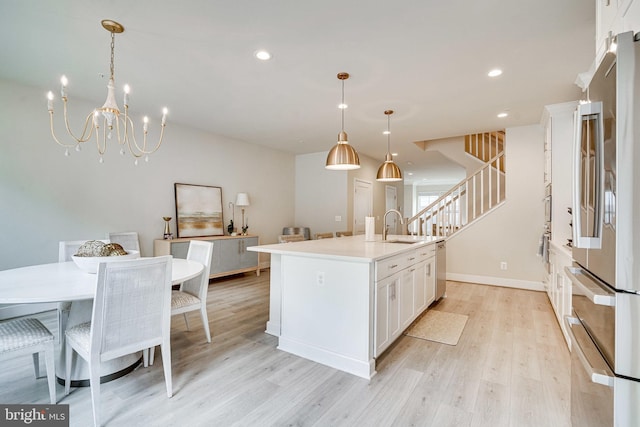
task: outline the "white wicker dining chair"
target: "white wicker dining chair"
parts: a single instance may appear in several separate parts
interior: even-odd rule
[[[187,313],[193,311],[200,311],[202,321],[207,342],[211,344],[211,338],[207,310],[207,297],[210,271],[214,242],[191,240],[188,247],[187,259],[202,263],[204,266],[202,273],[198,276],[182,283],[179,290],[172,290],[171,297],[171,316],[182,314],[188,331],[189,325],[187,317]],[[150,348],[149,364],[153,365],[154,360],[155,348]]]
[[[162,355],[167,396],[172,397],[171,357],[170,346],[170,313],[172,262],[172,256],[155,257],[105,263],[99,265],[97,276],[97,287],[93,305],[92,320],[69,328],[66,332],[66,361],[65,394],[69,394],[73,355],[74,351],[88,363],[93,410],[94,425],[100,426],[100,363],[142,350],[146,367],[148,359],[148,349],[160,344]]]
[[[132,250],[140,252],[139,236],[137,232],[108,232],[108,238],[111,243],[116,243],[121,245],[126,252]]]
[[[18,318],[0,323],[0,360],[8,359],[18,355],[28,354],[32,354],[36,379],[40,377],[39,362],[39,354],[43,353],[45,357],[45,361],[50,399],[50,404],[56,404],[55,370],[54,365],[54,336],[38,319],[32,318]]]
[[[201,275],[182,283],[179,290],[172,291],[171,304],[171,316],[182,314],[188,331],[189,327],[186,313],[193,311],[200,311],[207,340],[210,344],[211,340],[207,311],[207,297],[210,271],[214,242],[191,240],[187,255],[187,259],[199,262],[203,264],[204,268]]]
[[[93,239],[85,239],[87,240],[59,241],[59,247],[58,262],[67,262],[72,261],[72,256],[76,254],[79,248],[86,242]],[[71,302],[60,302],[57,307],[58,313],[58,328],[59,334],[58,338],[61,342],[66,328],[67,320],[69,316],[71,306]],[[100,240],[105,243],[109,243],[109,240]]]

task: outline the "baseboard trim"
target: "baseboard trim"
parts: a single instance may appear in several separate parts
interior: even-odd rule
[[[515,279],[497,277],[485,276],[471,275],[447,272],[446,277],[447,280],[487,285],[491,285],[505,287],[537,291],[544,291],[545,289],[542,281],[530,281]]]

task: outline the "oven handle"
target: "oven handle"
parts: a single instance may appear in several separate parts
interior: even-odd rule
[[[587,372],[593,383],[595,383],[610,387],[614,387],[614,376],[608,375],[605,371],[601,371],[593,368],[587,359],[574,334],[572,329],[572,325],[578,325],[582,326],[580,320],[574,317],[566,316],[564,318],[567,328],[567,332],[570,338],[572,344],[571,349],[572,353],[575,351],[584,368]]]
[[[569,267],[565,267],[565,272],[575,286],[590,300],[595,304],[599,305],[615,307],[615,294],[608,292],[593,278],[583,269],[579,267]]]

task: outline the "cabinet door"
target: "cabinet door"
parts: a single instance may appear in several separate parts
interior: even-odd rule
[[[380,355],[391,343],[395,335],[399,333],[399,298],[398,300],[400,275],[396,274],[376,283],[376,296],[375,331],[375,356]]]
[[[254,246],[258,246],[258,237],[245,237],[247,238],[237,239],[240,246],[239,250],[240,256],[240,268],[245,268],[254,267],[258,265],[258,252],[252,252],[247,250],[247,247]]]
[[[414,316],[418,316],[425,309],[427,305],[427,261],[419,262],[415,267],[414,276]]]
[[[170,254],[175,258],[177,258],[186,259],[187,257],[190,241],[185,241],[183,242],[173,242],[170,247]]]
[[[403,329],[407,327],[413,320],[414,308],[414,280],[415,266],[411,266],[403,271],[401,275],[400,290],[400,323]]]
[[[437,257],[433,256],[426,261],[425,276],[425,288],[426,308],[435,300],[436,284],[436,258]]]
[[[230,271],[236,270],[240,268],[240,252],[239,239],[227,239],[214,242],[213,259],[212,258],[211,274],[215,274]]]

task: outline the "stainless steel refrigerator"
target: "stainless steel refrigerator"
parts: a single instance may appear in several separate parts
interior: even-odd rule
[[[573,283],[572,303],[573,315],[565,319],[572,339],[572,371],[571,400],[572,424],[582,426],[637,426],[640,421],[640,41],[630,32],[616,35],[614,52],[607,53],[594,75],[585,94],[587,99],[578,106],[575,117],[573,213],[573,267],[566,269]]]

